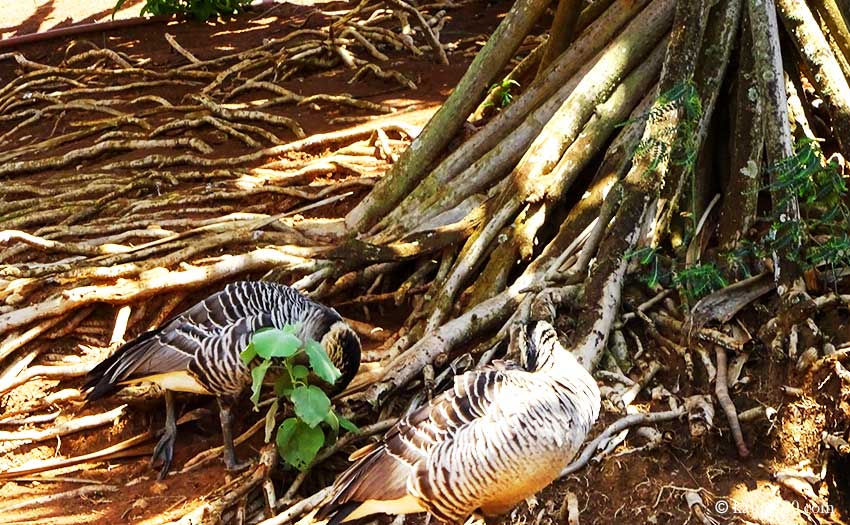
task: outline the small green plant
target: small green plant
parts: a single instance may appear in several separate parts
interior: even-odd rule
[[[676,128],[658,130],[656,135],[643,140],[637,145],[632,155],[633,157],[650,156],[649,174],[654,171],[662,159],[669,158],[673,162],[684,166],[687,172],[691,173],[696,162],[698,152],[696,147],[697,133],[703,110],[698,92],[693,82],[682,82],[659,95],[649,111],[620,125],[626,125],[636,120],[645,120],[656,124],[670,109],[679,108],[684,112]]]
[[[357,427],[335,412],[327,395],[318,386],[309,384],[311,374],[330,384],[334,384],[341,374],[331,361],[320,344],[313,340],[303,341],[297,337],[297,326],[287,324],[281,329],[263,329],[256,332],[251,342],[241,354],[242,362],[251,369],[252,383],[251,399],[257,409],[264,380],[268,374],[274,379],[274,391],[276,396],[266,416],[266,441],[269,441],[273,432],[280,399],[288,400],[293,404],[294,416],[286,419],[277,427],[275,441],[281,458],[288,464],[302,471],[308,467],[322,447],[336,440],[340,427],[353,432],[357,432]],[[309,362],[309,368],[305,366],[300,362]]]
[[[707,294],[718,290],[727,287],[729,284],[720,271],[715,265],[711,263],[692,266],[673,273],[673,282],[684,289],[685,293],[690,300],[698,299]]]
[[[765,246],[771,250],[785,249],[791,258],[807,267],[826,266],[833,268],[847,265],[850,261],[850,215],[846,200],[848,189],[835,161],[822,162],[823,155],[816,141],[805,138],[795,143],[794,154],[770,168],[771,183],[761,189],[770,191],[779,200],[774,206],[774,216],[770,217],[771,227],[765,239]],[[801,220],[790,220],[784,215],[789,204],[794,197],[799,201]]]
[[[488,92],[496,94],[496,102],[489,100],[484,104],[484,107],[496,107],[501,110],[512,102],[513,96],[511,92],[512,88],[521,86],[516,80],[506,78],[500,82],[492,85]]]
[[[732,249],[719,254],[725,261],[728,268],[728,272],[738,278],[747,278],[752,277],[754,273],[752,265],[755,261],[766,258],[768,254],[761,243],[757,243],[747,239],[743,239]]]
[[[657,248],[645,247],[640,249],[632,250],[625,254],[625,260],[636,259],[640,265],[648,268],[648,273],[644,275],[642,279],[649,288],[653,288],[660,284],[663,274],[659,260]]]
[[[146,0],[145,4],[141,11],[142,15],[149,14],[154,16],[159,15],[186,15],[202,21],[218,15],[230,15],[241,11],[251,4],[251,0]],[[113,10],[113,16],[122,7],[126,0],[118,0]]]

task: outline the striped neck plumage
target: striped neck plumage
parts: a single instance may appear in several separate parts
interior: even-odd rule
[[[539,321],[533,328],[526,341],[526,346],[522,353],[522,365],[527,371],[542,374],[554,381],[572,395],[584,401],[580,404],[587,408],[588,416],[592,422],[598,415],[600,404],[600,394],[597,383],[591,375],[577,360],[574,355],[562,346],[552,325],[544,321]]]

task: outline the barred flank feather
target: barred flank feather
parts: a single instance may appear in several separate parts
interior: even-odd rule
[[[398,422],[384,437],[381,443],[355,453],[356,461],[335,483],[330,501],[318,509],[312,519],[334,525],[377,513],[409,513],[427,511],[445,522],[458,523],[480,508],[485,514],[501,514],[552,482],[577,452],[598,415],[600,404],[599,390],[593,378],[560,344],[551,325],[540,321],[534,328],[524,349],[523,367],[510,363],[469,372],[455,378],[454,388],[440,395],[429,404]]]

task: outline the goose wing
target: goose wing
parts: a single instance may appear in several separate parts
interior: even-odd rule
[[[223,290],[208,297],[179,315],[168,320],[161,327],[143,334],[122,346],[88,374],[85,388],[90,388],[88,399],[96,399],[113,391],[120,382],[168,374],[177,374],[162,381],[165,387],[172,380],[180,382],[186,382],[185,389],[203,393],[206,389],[191,378],[183,376],[197,356],[207,353],[210,348],[221,349],[223,344],[247,337],[245,330],[252,332],[257,328],[272,325],[272,317],[268,311],[275,305],[271,283],[238,282],[227,285]]]
[[[454,387],[438,396],[429,404],[402,419],[386,434],[381,442],[357,451],[352,458],[358,461],[337,479],[332,499],[317,512],[316,519],[329,519],[329,525],[333,525],[376,513],[408,513],[429,510],[442,517],[438,509],[433,508],[430,500],[436,495],[429,480],[430,474],[427,467],[433,454],[447,443],[452,442],[460,431],[488,418],[502,384],[509,380],[508,372],[494,369],[468,372],[456,378]]]

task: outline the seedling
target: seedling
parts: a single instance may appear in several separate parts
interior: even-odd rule
[[[320,343],[310,339],[303,341],[297,336],[298,329],[297,325],[286,325],[281,329],[260,329],[254,335],[251,342],[241,354],[242,362],[252,370],[251,400],[257,410],[264,381],[267,376],[274,378],[274,391],[276,396],[266,416],[266,441],[269,442],[274,431],[275,419],[281,399],[287,400],[293,404],[294,416],[286,419],[277,426],[275,440],[279,454],[286,463],[301,471],[306,470],[323,446],[335,442],[340,428],[357,433],[357,427],[334,410],[330,400],[322,389],[308,381],[314,376],[333,386],[342,374],[331,361]]]

